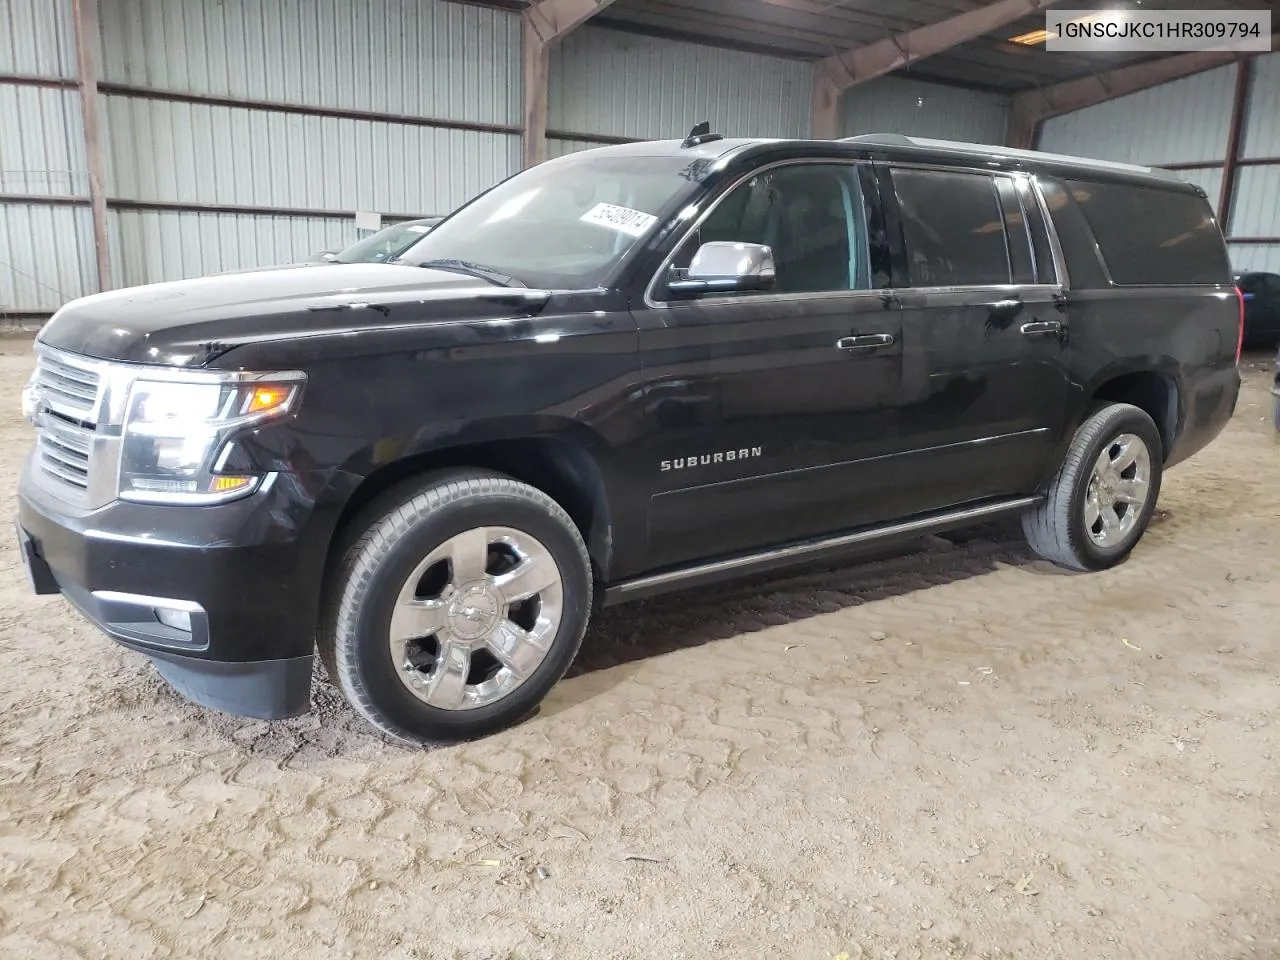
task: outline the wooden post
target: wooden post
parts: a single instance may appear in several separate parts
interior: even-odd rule
[[[536,0],[528,4],[522,15],[522,35],[523,123],[523,166],[529,167],[546,159],[546,132],[548,109],[549,48],[553,44],[615,0]]]
[[[538,164],[547,158],[546,131],[548,113],[548,42],[542,38],[532,17],[526,11],[522,19],[523,132],[522,138],[523,164],[525,168]]]
[[[109,236],[104,185],[104,168],[100,138],[96,52],[99,37],[97,9],[97,0],[73,0],[73,7],[78,73],[78,86],[82,109],[82,121],[99,291],[111,290]]]
[[[1251,84],[1253,65],[1253,59],[1244,59],[1238,63],[1226,149],[1222,173],[1222,181],[1217,209],[1220,228],[1225,235],[1229,230],[1229,220],[1235,192],[1235,183],[1240,157],[1245,112]]]
[[[814,66],[813,94],[811,111],[811,134],[814,139],[836,139],[839,135],[839,109],[842,91],[825,66],[821,63]]]

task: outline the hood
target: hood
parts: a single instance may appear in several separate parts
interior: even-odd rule
[[[239,344],[391,324],[508,316],[541,309],[551,295],[546,291],[499,287],[488,281],[452,272],[395,264],[327,264],[324,269],[273,268],[133,287],[84,297],[66,304],[42,329],[37,340],[49,346],[101,359],[198,367]]]

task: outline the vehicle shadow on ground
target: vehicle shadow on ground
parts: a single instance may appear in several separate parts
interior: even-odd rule
[[[609,608],[596,616],[588,630],[580,652],[566,679],[543,705],[544,716],[583,702],[626,679],[633,671],[624,668],[647,659],[869,603],[993,572],[1001,565],[1027,566],[1050,576],[1069,575],[1039,560],[1027,549],[1016,521],[995,523],[961,531],[925,537],[888,551],[742,579]]]

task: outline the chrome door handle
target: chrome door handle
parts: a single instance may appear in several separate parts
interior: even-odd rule
[[[848,351],[859,351],[872,350],[892,345],[895,341],[894,335],[886,333],[857,335],[840,338],[836,342],[836,347],[841,350]]]
[[[1025,335],[1030,336],[1061,335],[1063,331],[1063,326],[1061,322],[1054,320],[1047,321],[1030,321],[1021,325],[1020,332]]]

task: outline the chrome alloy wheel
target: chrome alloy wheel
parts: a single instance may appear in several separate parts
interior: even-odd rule
[[[1084,522],[1092,542],[1101,547],[1112,547],[1122,542],[1134,528],[1143,512],[1151,492],[1151,464],[1150,453],[1144,441],[1134,434],[1125,433],[1117,436],[1104,447],[1095,462],[1085,495]]]
[[[413,695],[436,709],[467,710],[493,704],[523,684],[544,661],[560,627],[563,611],[562,575],[550,551],[529,533],[504,526],[468,530],[443,542],[418,564],[402,587],[390,622],[389,647],[399,678]]]

